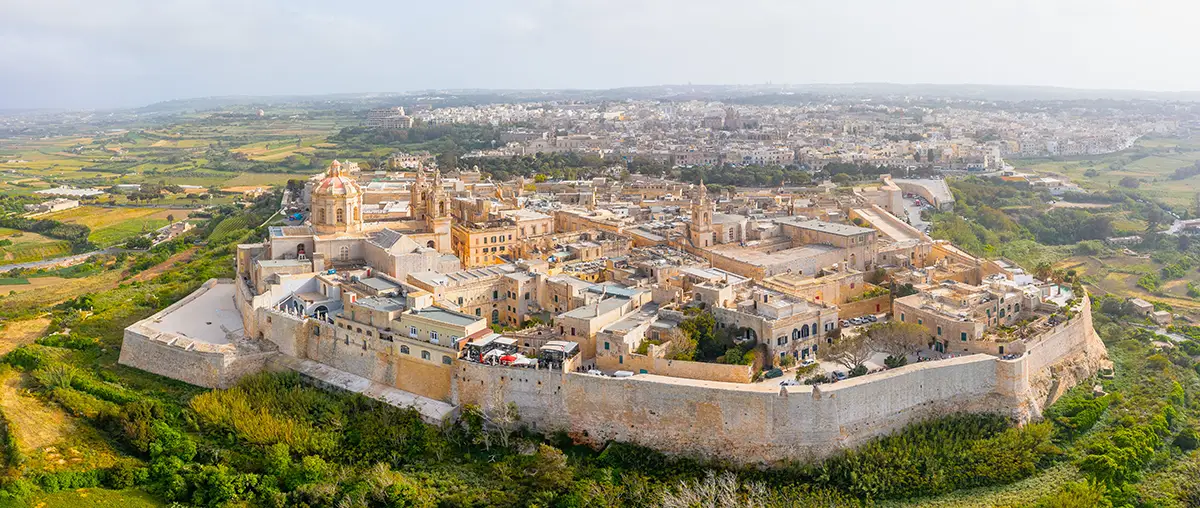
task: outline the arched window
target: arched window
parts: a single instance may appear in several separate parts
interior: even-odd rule
[[[438,207],[439,211],[439,215],[443,215],[444,216],[446,212],[446,205],[444,201],[440,201]]]
[[[429,351],[423,350],[421,354],[422,359],[425,360],[429,360],[431,357]]]
[[[403,354],[410,354],[410,350],[409,346],[403,344],[400,348],[400,352]]]
[[[451,357],[447,355],[443,355],[442,358],[442,363],[446,365],[451,365],[452,361]]]
[[[435,246],[435,242],[432,240],[431,240],[427,242],[427,247],[430,248],[436,248]]]
[[[350,256],[350,250],[348,246],[341,246],[339,252],[339,258],[344,261],[349,260]]]
[[[793,329],[792,336],[793,339],[797,339],[801,337],[799,329]]]
[[[345,212],[343,208],[339,208],[335,210],[336,223],[340,224],[345,222]]]
[[[809,336],[810,334],[809,326],[805,323],[800,330],[800,337],[805,338]]]
[[[323,223],[325,223],[326,219],[326,210],[323,208],[321,208],[317,210],[318,214],[318,222]]]
[[[492,323],[499,323],[499,314],[498,310],[493,310],[491,319]]]

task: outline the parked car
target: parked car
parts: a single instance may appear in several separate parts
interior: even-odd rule
[[[814,360],[810,359],[804,359],[800,364],[801,367],[807,367],[812,365],[816,363]]]
[[[779,377],[783,375],[783,371],[778,368],[774,368],[769,370],[764,373],[764,378],[769,379]]]
[[[867,320],[872,323],[877,322],[878,320],[877,316],[873,315],[870,315],[866,316]]]
[[[835,371],[831,374],[837,379],[840,380],[844,380],[848,378],[848,376],[846,372],[842,371]]]
[[[843,328],[848,327],[850,326],[850,322],[847,320],[844,319],[840,321],[840,326]]]

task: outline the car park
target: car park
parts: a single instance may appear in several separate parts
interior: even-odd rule
[[[865,317],[869,322],[873,323],[878,321],[878,320],[877,316],[873,315],[869,315]]]

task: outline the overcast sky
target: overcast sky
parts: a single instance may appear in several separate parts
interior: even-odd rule
[[[1007,0],[992,2],[969,0],[524,0],[326,0],[0,0],[0,108],[137,106],[170,99],[239,94],[255,95],[401,91],[434,88],[598,88],[666,84],[842,83],[859,82],[1013,84],[1156,90],[1200,90],[1200,38],[1195,34],[1200,2],[1156,0]]]

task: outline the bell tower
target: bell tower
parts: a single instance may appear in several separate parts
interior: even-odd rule
[[[415,172],[415,178],[410,187],[410,216],[414,219],[424,219],[426,209],[424,204],[428,198],[429,188],[424,169],[419,166]]]
[[[451,227],[452,223],[449,196],[445,191],[440,170],[436,170],[432,187],[426,191],[426,199],[423,205],[424,211],[424,218],[428,232],[436,235],[435,242],[436,249],[442,252],[450,252],[451,244]]]
[[[713,246],[712,213],[713,207],[707,195],[707,189],[702,180],[699,185],[697,196],[693,198],[691,214],[691,223],[689,227],[689,239],[694,247],[707,248]]]

